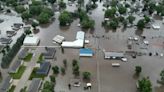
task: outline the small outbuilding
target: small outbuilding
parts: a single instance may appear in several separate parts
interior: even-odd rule
[[[10,44],[13,40],[10,38],[6,37],[2,37],[1,39],[0,37],[0,42],[3,44]]]
[[[89,57],[93,56],[93,50],[88,48],[84,49],[80,49],[79,52],[79,56]]]
[[[28,46],[37,46],[40,40],[39,41],[39,37],[33,36],[27,36],[24,40],[23,45]]]

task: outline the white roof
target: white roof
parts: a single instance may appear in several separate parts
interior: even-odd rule
[[[54,41],[58,43],[62,43],[64,39],[64,37],[59,35],[58,35],[54,37],[53,40]]]
[[[62,43],[62,47],[75,47],[76,49],[76,47],[80,48],[84,46],[84,40],[76,40],[72,42],[68,42],[66,41]]]
[[[79,39],[84,40],[85,33],[82,31],[78,31],[76,37],[77,41]]]
[[[160,26],[156,25],[152,25],[153,28],[156,29],[160,29]]]
[[[23,44],[26,45],[37,45],[39,42],[39,37],[35,37],[37,36],[33,37],[35,36],[31,37],[27,36],[24,40]]]

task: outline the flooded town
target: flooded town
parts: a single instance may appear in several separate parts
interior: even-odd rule
[[[164,92],[164,0],[0,0],[0,76],[0,92]]]

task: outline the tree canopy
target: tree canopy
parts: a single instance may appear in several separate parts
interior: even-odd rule
[[[152,92],[152,85],[149,79],[147,78],[142,78],[142,79],[138,81],[139,87],[139,92]]]
[[[61,13],[59,17],[60,25],[62,26],[66,26],[66,25],[71,23],[72,19],[72,17],[70,13],[66,11],[65,11]]]

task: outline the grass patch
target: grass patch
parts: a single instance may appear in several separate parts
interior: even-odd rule
[[[37,64],[38,63],[42,63],[43,61],[43,54],[40,54],[38,58]]]
[[[26,68],[26,66],[20,66],[20,67],[17,73],[10,73],[10,74],[13,78],[14,79],[20,79]]]
[[[38,74],[36,74],[36,72],[38,68],[34,68],[29,78],[29,80],[32,80],[34,78],[42,78],[44,81],[44,77],[46,77],[46,75]]]
[[[29,62],[27,61],[31,61],[33,54],[32,53],[28,53],[28,54],[24,59],[24,61]]]
[[[14,92],[16,86],[14,85],[12,85],[8,92]]]

